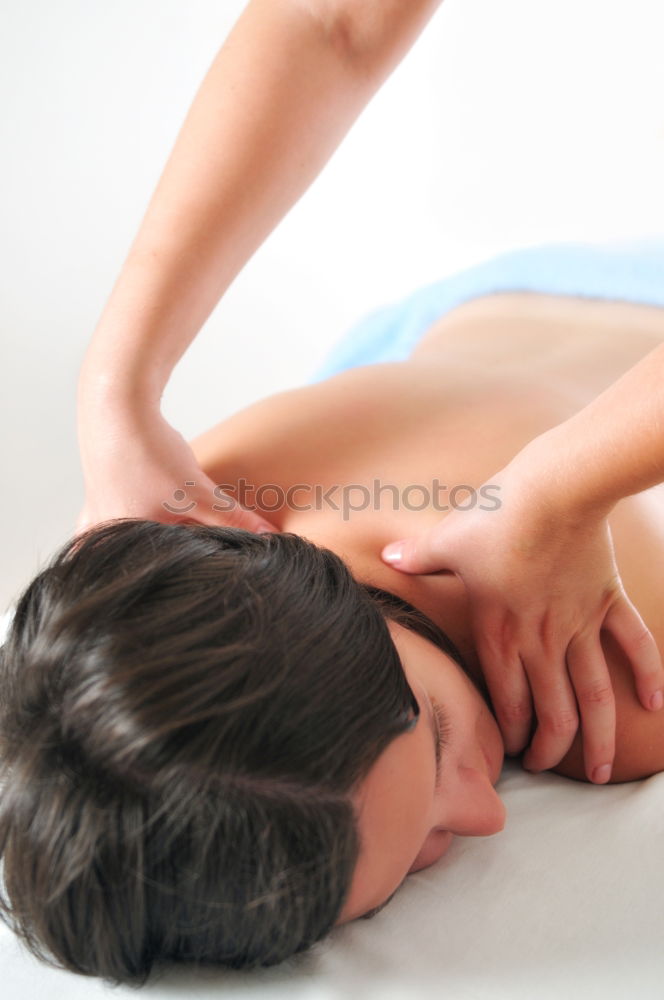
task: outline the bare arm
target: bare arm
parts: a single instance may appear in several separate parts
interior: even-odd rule
[[[523,460],[530,468],[533,480],[556,482],[555,494],[565,498],[565,506],[578,517],[605,516],[620,499],[639,492],[664,481],[664,345],[660,345],[574,416],[534,441],[523,453]]]
[[[82,369],[79,403],[86,411],[107,395],[158,400],[172,370],[230,283],[262,242],[313,181],[376,90],[405,53],[441,0],[251,0],[212,64],[191,107],[119,277],[98,324]]]
[[[160,414],[160,399],[170,373],[230,283],[275,226],[315,178],[373,94],[408,49],[441,0],[250,0],[209,70],[192,105],[92,339],[80,373],[78,395],[78,432],[86,495],[77,530],[113,517],[136,516],[168,521],[180,520],[180,511],[201,522],[233,524],[253,531],[267,526],[261,518],[240,508],[215,510],[214,485],[202,471],[188,445]],[[167,503],[185,492],[186,502]]]

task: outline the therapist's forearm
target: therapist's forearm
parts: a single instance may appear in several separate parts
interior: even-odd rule
[[[548,489],[555,506],[562,499],[563,505],[583,516],[587,513],[607,514],[620,499],[647,489],[664,481],[664,344],[656,348],[589,404],[569,419],[534,440],[516,459],[530,465],[535,492]]]
[[[79,380],[79,401],[84,407],[113,398],[157,403],[173,368],[237,273],[320,171],[365,105],[409,46],[436,3],[412,0],[417,16],[403,17],[374,49],[355,55],[339,35],[311,13],[319,5],[275,0],[251,0],[209,70],[192,105],[89,346]]]

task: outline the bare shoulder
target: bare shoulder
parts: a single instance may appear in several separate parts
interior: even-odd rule
[[[353,368],[321,381],[276,393],[254,403],[217,424],[190,442],[198,461],[210,476],[222,470],[226,476],[249,456],[263,467],[272,466],[277,455],[281,469],[286,465],[297,466],[304,457],[310,464],[317,456],[330,458],[334,453],[345,452],[350,445],[357,449],[363,436],[367,447],[387,426],[405,428],[405,414],[423,411],[422,394],[428,389],[431,397],[436,384],[433,369],[442,367],[442,361],[433,363],[404,361],[380,363]]]

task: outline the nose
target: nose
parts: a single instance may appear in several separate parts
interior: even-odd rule
[[[439,816],[439,823],[428,835],[409,871],[411,873],[430,866],[444,854],[450,845],[453,835],[468,836],[489,836],[504,830],[506,818],[506,808],[496,792],[486,772],[460,766],[457,771],[456,784],[445,789]]]
[[[458,766],[455,784],[442,799],[441,808],[440,825],[453,834],[464,836],[489,836],[504,830],[506,818],[506,809],[486,772],[474,768]]]

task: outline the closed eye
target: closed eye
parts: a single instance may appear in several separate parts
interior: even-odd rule
[[[431,704],[433,711],[437,733],[436,756],[436,786],[438,785],[440,777],[442,755],[448,749],[451,735],[451,727],[449,717],[438,703],[431,699]]]

